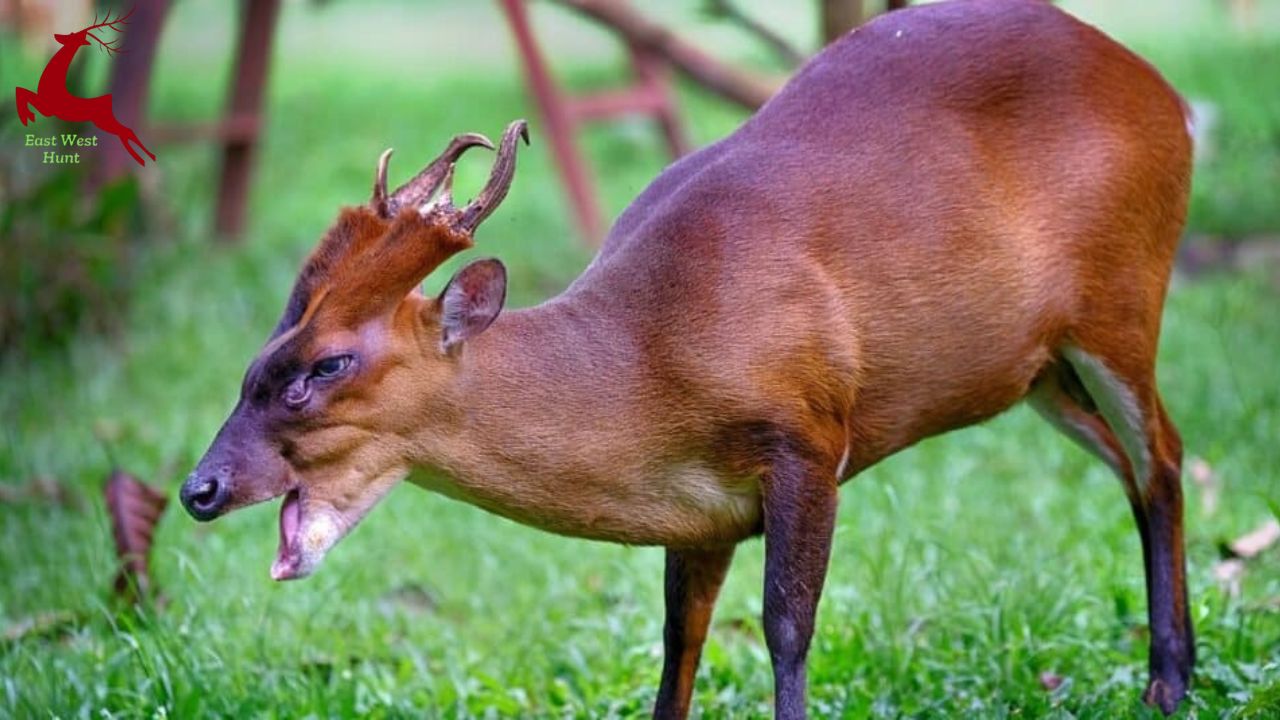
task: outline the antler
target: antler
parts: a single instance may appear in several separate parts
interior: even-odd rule
[[[98,22],[96,13],[95,16],[95,23],[84,30],[91,31],[98,28],[107,27],[117,32],[123,32],[125,29],[117,25],[128,25],[128,20],[136,9],[136,6],[123,16],[119,16],[114,20],[111,19],[111,12],[108,10],[106,17],[102,22]]]
[[[467,234],[473,233],[480,223],[490,215],[506,196],[514,176],[517,140],[522,138],[527,146],[529,139],[526,122],[521,119],[511,123],[504,132],[490,176],[485,186],[476,197],[459,211],[453,204],[451,183],[453,172],[452,163],[445,171],[442,179],[443,189],[435,200],[420,207],[419,212],[423,215],[446,213],[451,215],[456,229]]]
[[[124,25],[128,25],[128,19],[136,9],[136,6],[127,13],[113,20],[109,9],[106,18],[100,23],[95,13],[95,23],[82,31],[92,38],[110,54],[114,55],[124,51],[117,46],[121,38],[116,38],[106,43],[100,38],[93,34],[92,31],[99,28],[107,28],[119,33],[124,33]]]
[[[517,139],[522,138],[527,146],[529,139],[526,121],[521,119],[511,123],[504,132],[488,182],[478,195],[460,211],[453,206],[452,183],[455,161],[470,147],[479,146],[494,149],[493,144],[483,135],[472,133],[455,136],[444,152],[413,178],[388,197],[387,190],[387,168],[392,151],[388,149],[379,157],[370,207],[382,217],[387,218],[394,216],[404,207],[416,206],[423,217],[433,213],[447,212],[452,215],[455,228],[470,234],[490,215],[507,194],[514,176]],[[444,187],[433,201],[427,201],[440,187]]]
[[[477,146],[494,149],[492,142],[486,136],[476,133],[467,133],[454,137],[443,153],[430,163],[413,178],[401,186],[389,197],[387,193],[387,168],[393,151],[389,148],[380,156],[376,172],[370,207],[382,217],[387,218],[395,216],[401,208],[420,204],[434,193],[459,157],[469,148]]]
[[[526,146],[530,143],[526,122],[522,118],[511,123],[505,130],[489,180],[479,194],[463,208],[459,224],[465,232],[472,232],[492,213],[505,197],[514,178],[517,138],[522,138]]]

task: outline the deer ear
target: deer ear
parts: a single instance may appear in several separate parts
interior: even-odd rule
[[[484,259],[472,262],[458,271],[448,283],[437,300],[442,326],[442,347],[447,353],[461,343],[478,335],[492,323],[503,307],[506,290],[506,271],[504,265],[496,259]]]

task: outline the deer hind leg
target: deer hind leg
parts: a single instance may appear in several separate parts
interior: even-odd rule
[[[145,161],[131,145],[136,145],[154,161],[155,157],[141,142],[132,129],[119,122],[112,112],[111,101],[112,95],[104,95],[89,100],[95,107],[94,125],[104,132],[115,135],[120,141],[124,148],[139,165],[145,165]]]
[[[112,116],[102,120],[94,120],[94,125],[102,131],[116,136],[120,141],[123,147],[135,161],[140,165],[145,165],[145,161],[133,148],[130,144],[131,139],[136,142],[136,138],[130,129],[122,125]]]
[[[154,161],[155,157],[141,142],[131,129],[115,123],[114,127],[119,129],[109,129],[104,127],[103,129],[116,135],[119,139],[125,149],[139,165],[145,166],[145,162],[141,156],[135,151],[131,144],[135,144]]]
[[[43,115],[48,115],[41,106],[39,96],[26,88],[17,87],[15,95],[16,99],[17,112],[21,123],[25,126],[30,121],[35,120],[35,115],[30,109],[32,105]]]
[[[688,715],[695,676],[716,599],[733,555],[734,547],[730,546],[705,550],[686,550],[668,549],[666,555],[665,582],[666,616],[664,631],[664,648],[665,656],[660,687],[653,713],[653,718],[682,720]]]
[[[132,129],[124,128],[124,132],[120,136],[121,140],[125,147],[141,165],[143,162],[134,151],[130,149],[130,143],[136,144],[153,162],[157,158],[141,141],[136,135]]]
[[[1168,714],[1176,710],[1188,687],[1195,651],[1186,593],[1181,484],[1181,440],[1154,387],[1154,360],[1137,363],[1140,369],[1126,368],[1124,362],[1109,363],[1101,354],[1069,346],[1061,352],[1067,363],[1057,367],[1028,396],[1033,407],[1060,429],[1110,465],[1122,479],[1138,528],[1143,550],[1151,644],[1149,659],[1150,681],[1142,699]]]

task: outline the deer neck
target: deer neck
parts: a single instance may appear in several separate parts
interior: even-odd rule
[[[38,92],[43,94],[51,90],[55,92],[69,92],[66,85],[67,75],[72,61],[80,46],[62,45],[48,63],[42,73],[39,81]]]
[[[553,483],[576,477],[589,482],[610,471],[610,447],[599,433],[619,426],[622,409],[618,405],[638,379],[635,343],[607,305],[579,293],[560,296],[538,307],[506,313],[464,349],[461,372],[442,425],[424,430],[431,435],[417,443],[425,452],[424,464],[440,469],[449,479],[423,485],[520,519],[525,500],[545,495]]]

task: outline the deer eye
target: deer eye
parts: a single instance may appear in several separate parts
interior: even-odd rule
[[[311,375],[320,378],[329,378],[334,377],[342,373],[350,367],[353,359],[351,355],[337,355],[324,358],[316,362],[312,368]]]

